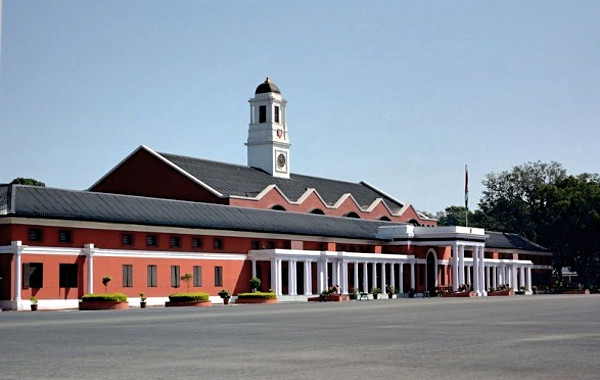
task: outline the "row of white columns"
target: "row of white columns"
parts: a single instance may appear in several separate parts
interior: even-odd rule
[[[352,282],[354,289],[359,289],[364,292],[370,292],[373,288],[378,287],[384,291],[387,285],[393,286],[402,293],[404,292],[404,264],[410,264],[410,287],[415,289],[415,260],[396,262],[389,262],[370,260],[366,261],[335,259],[286,259],[277,257],[270,260],[271,264],[271,287],[277,295],[282,295],[283,290],[282,277],[282,261],[288,261],[288,295],[298,295],[298,289],[297,266],[298,262],[303,262],[304,267],[303,290],[303,295],[310,295],[314,293],[312,286],[312,263],[317,262],[317,294],[328,288],[330,281],[332,285],[339,285],[343,294],[348,294],[350,281],[349,274],[349,264],[353,264],[354,269]],[[359,284],[359,264],[362,264],[363,278],[362,284]],[[256,260],[252,260],[252,277],[256,276]],[[388,284],[387,270],[388,264],[391,278]],[[378,265],[381,271],[378,283],[377,272]],[[396,283],[396,268],[400,272]],[[329,263],[331,263],[331,274],[329,274]],[[370,263],[371,270],[370,277],[368,267]]]

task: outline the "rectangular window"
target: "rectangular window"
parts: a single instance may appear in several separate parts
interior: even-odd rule
[[[265,123],[266,121],[266,107],[265,105],[261,105],[260,107],[259,105],[259,123]]]
[[[157,266],[155,265],[148,265],[147,268],[147,286],[150,287],[157,287]]]
[[[203,242],[202,238],[197,237],[193,237],[195,238],[192,238],[192,248],[202,248]]]
[[[251,249],[256,250],[260,248],[260,241],[255,240],[251,242]]]
[[[202,267],[200,266],[194,266],[193,269],[193,286],[196,287],[202,287]]]
[[[170,247],[172,248],[176,248],[180,247],[180,241],[181,243],[180,237],[176,236],[171,236],[170,239]]]
[[[157,246],[158,244],[158,239],[156,235],[147,235],[146,242],[147,246]]]
[[[215,238],[213,241],[213,248],[218,250],[223,249],[223,240],[219,238]]]
[[[223,267],[219,266],[215,266],[214,270],[215,274],[215,286],[223,286]]]
[[[59,264],[59,287],[64,288],[76,288],[78,285],[78,268],[77,264]]]
[[[38,228],[30,228],[28,232],[28,237],[29,241],[35,242],[39,242],[42,241],[42,230]]]
[[[276,247],[276,245],[274,241],[268,241],[267,244],[267,249],[275,249]]]
[[[123,287],[133,287],[133,265],[129,265],[125,264],[127,265],[123,265]]]
[[[34,288],[43,288],[43,263],[23,263],[23,289]]]
[[[72,232],[69,230],[60,230],[59,233],[59,242],[62,243],[71,243],[72,239]]]
[[[180,266],[171,266],[171,286],[174,287],[180,287]]]
[[[280,112],[280,110],[278,106],[275,106],[274,109],[274,119],[275,123],[279,123],[280,121],[280,116],[279,118]]]
[[[122,245],[125,246],[133,246],[133,234],[128,233],[124,233],[123,235],[122,233]]]

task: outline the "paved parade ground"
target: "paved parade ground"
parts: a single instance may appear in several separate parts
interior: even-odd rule
[[[155,308],[114,311],[0,312],[0,379],[138,379],[385,379],[559,379],[598,379],[600,372],[600,295],[545,295],[541,296],[494,297],[471,299],[407,299],[333,303],[318,303],[214,306],[210,308]]]

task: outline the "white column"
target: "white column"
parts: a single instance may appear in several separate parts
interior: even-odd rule
[[[281,259],[277,259],[277,286],[278,288],[277,293],[278,295],[282,295],[283,294],[282,291],[282,261]]]
[[[304,295],[308,295],[312,294],[312,268],[311,261],[307,260],[305,261],[304,262]]]
[[[381,288],[384,293],[386,290],[387,281],[386,270],[386,263],[384,262],[382,263],[381,264],[381,274],[382,272],[381,281]]]
[[[396,283],[395,268],[396,264],[391,262],[390,273],[391,278],[390,285],[391,286],[397,289]]]
[[[366,262],[363,262],[363,292],[369,293],[368,284],[368,267]]]
[[[353,272],[354,276],[354,280],[353,282],[355,291],[359,289],[359,285],[358,266],[358,262],[354,262],[353,267],[354,265],[354,270]]]
[[[252,259],[251,261],[252,265],[252,276],[253,278],[256,277],[257,268],[256,265],[257,265],[256,260]]]
[[[459,263],[458,259],[459,255],[458,250],[458,244],[454,243],[452,246],[452,285],[453,291],[457,291],[460,284],[459,281]]]
[[[518,290],[519,285],[518,287],[517,274],[517,268],[516,266],[512,266],[511,270],[512,272],[512,283],[511,285],[514,290]]]
[[[480,290],[482,294],[482,296],[487,296],[487,289],[485,281],[485,251],[484,246],[480,246],[482,247],[479,247],[479,278]],[[489,277],[488,279],[488,284],[489,282]]]
[[[349,283],[348,278],[348,263],[345,261],[341,261],[340,265],[341,265],[342,282],[341,289],[342,294],[347,294],[348,292],[348,287]]]
[[[323,269],[324,277],[323,288],[319,291],[322,291],[328,289],[329,285],[329,273],[328,264],[329,262],[326,256],[325,256],[323,264]]]
[[[277,262],[277,258],[276,260],[275,258],[271,260],[271,282],[270,287],[274,290],[277,295],[278,293],[279,295],[277,287],[278,283],[277,277],[278,279]]]
[[[371,289],[377,287],[377,264],[378,263],[374,262],[372,264],[372,285]]]
[[[403,283],[404,271],[403,266],[404,268],[404,264],[402,261],[399,266],[399,291],[400,293],[404,293]]]
[[[475,291],[476,295],[480,296],[481,294],[480,284],[479,279],[479,250],[478,252],[479,247],[477,246],[472,246],[472,255],[473,275],[472,290]]]
[[[519,269],[519,287],[526,287],[525,278],[525,266],[521,266]]]
[[[297,259],[296,261],[295,259],[290,261],[290,263],[292,267],[292,285],[291,287],[292,291],[291,295],[296,295],[298,294],[297,283]]]
[[[11,244],[13,252],[15,256],[14,267],[14,275],[15,273],[14,282],[14,301],[17,301],[16,309],[19,310],[19,301],[21,301],[22,277],[22,258],[21,256],[24,248],[22,245],[22,241],[12,241]]]
[[[491,270],[490,266],[485,266],[485,271],[486,287],[486,291],[490,289],[491,285],[490,279],[491,277]]]
[[[505,284],[504,279],[505,281],[505,269],[504,264],[499,264],[498,269],[497,267],[498,282],[497,287],[501,286]]]
[[[465,274],[464,253],[464,245],[460,245],[458,246],[459,256],[458,272],[459,278],[459,285],[462,284],[466,284],[465,279]]]
[[[415,283],[415,262],[413,261],[412,260],[410,264],[411,268],[411,288],[416,290]]]
[[[338,260],[336,259],[332,261],[332,268],[331,281],[331,285],[340,285],[339,277],[338,264]]]
[[[320,294],[324,289],[326,287],[324,286],[325,280],[325,276],[326,276],[324,268],[325,264],[324,265],[324,260],[322,257],[317,263],[317,268],[318,272],[317,283],[318,288],[316,292]]]
[[[91,295],[94,291],[94,271],[93,267],[94,262],[93,257],[96,251],[94,248],[94,244],[84,244],[83,253],[87,258],[87,293]]]
[[[533,291],[532,290],[532,279],[531,266],[529,266],[527,267],[526,286],[526,290],[529,292]]]

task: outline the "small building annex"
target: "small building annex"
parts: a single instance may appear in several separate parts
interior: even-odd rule
[[[343,293],[395,286],[402,294],[411,289],[422,292],[444,286],[455,288],[469,283],[478,295],[485,296],[489,288],[508,283],[515,288],[549,284],[551,277],[551,252],[519,236],[463,227],[436,227],[436,221],[365,182],[352,183],[295,174],[290,171],[290,145],[285,112],[286,103],[277,87],[268,79],[259,85],[250,103],[250,120],[247,144],[249,165],[244,166],[157,152],[145,146],[140,146],[87,191],[68,190],[17,185],[0,185],[0,305],[5,309],[26,309],[31,296],[38,297],[40,309],[75,308],[82,295],[102,290],[101,277],[112,275],[110,290],[126,293],[134,306],[144,292],[150,304],[160,304],[181,286],[180,276],[185,273],[193,274],[192,288],[211,294],[213,302],[218,302],[217,292],[224,288],[236,293],[248,291],[250,277],[261,277],[264,289],[271,288],[284,299],[299,300],[320,292],[330,285],[340,285]]]

